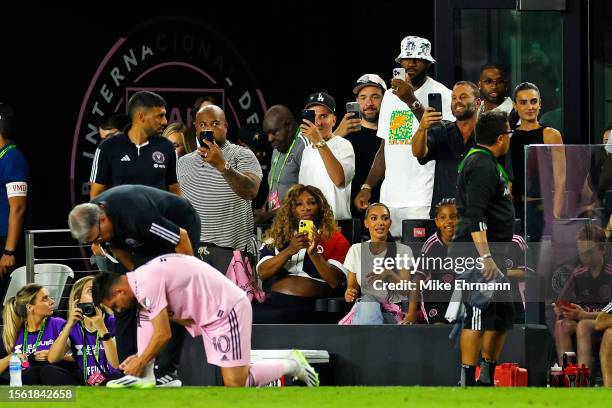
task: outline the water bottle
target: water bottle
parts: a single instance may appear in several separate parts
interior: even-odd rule
[[[10,383],[10,387],[22,386],[22,369],[21,360],[17,354],[13,353],[9,361]]]

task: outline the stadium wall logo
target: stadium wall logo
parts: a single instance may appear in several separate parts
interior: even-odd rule
[[[89,190],[89,177],[95,150],[100,142],[97,125],[102,117],[114,112],[125,112],[127,101],[136,91],[147,90],[157,92],[167,100],[168,123],[181,121],[190,126],[194,112],[190,112],[194,101],[203,94],[213,96],[225,111],[230,128],[234,130],[246,125],[258,126],[267,108],[264,97],[246,63],[229,41],[212,28],[196,20],[183,17],[167,17],[145,22],[117,40],[101,61],[90,82],[82,101],[73,137],[70,172],[72,205],[88,200]]]

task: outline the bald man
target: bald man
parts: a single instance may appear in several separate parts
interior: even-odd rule
[[[199,254],[200,258],[222,272],[226,272],[234,250],[241,250],[244,256],[255,253],[256,249],[251,243],[252,233],[254,226],[251,200],[256,197],[262,177],[262,170],[255,155],[247,148],[230,143],[227,139],[228,125],[223,110],[214,104],[202,107],[197,113],[195,122],[196,134],[206,131],[213,131],[214,142],[203,140],[201,146],[195,151],[180,158],[177,167],[177,174],[183,195],[193,205],[201,220],[201,230],[200,243],[194,244],[194,251]]]
[[[268,136],[268,140],[273,149],[270,172],[268,176],[268,194],[265,206],[261,212],[255,212],[258,216],[258,222],[264,222],[271,219],[290,186],[297,183],[303,150],[307,142],[301,134],[296,121],[293,115],[285,105],[274,105],[268,109],[263,120],[263,131]]]

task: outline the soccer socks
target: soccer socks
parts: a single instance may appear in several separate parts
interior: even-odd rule
[[[478,381],[478,385],[483,386],[494,386],[494,379],[495,369],[498,362],[490,360],[483,359],[480,364],[480,371]]]
[[[461,376],[460,385],[461,387],[474,386],[475,384],[475,366],[467,365],[462,363],[461,368]]]
[[[297,368],[288,366],[296,363],[290,360],[275,360],[277,361],[264,362],[260,361],[253,363],[250,367],[245,386],[250,387],[265,385],[270,383],[278,379],[284,375],[292,372]]]

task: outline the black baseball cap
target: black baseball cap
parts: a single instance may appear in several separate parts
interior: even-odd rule
[[[330,95],[324,92],[318,92],[310,95],[307,99],[306,103],[305,108],[308,108],[315,105],[321,105],[327,107],[331,112],[335,114],[336,104],[335,99]]]

